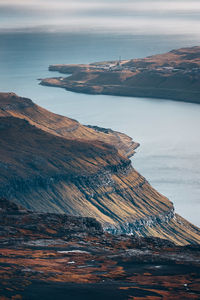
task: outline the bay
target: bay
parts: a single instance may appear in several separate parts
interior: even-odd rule
[[[97,61],[117,59],[120,55],[124,59],[140,57],[164,52],[177,48],[198,45],[198,39],[194,37],[183,36],[135,35],[102,34],[56,33],[10,33],[8,34],[0,34],[0,91],[17,93],[18,95],[28,97],[38,104],[54,112],[74,118],[85,124],[91,124],[114,129],[126,133],[142,145],[137,149],[137,153],[132,159],[133,165],[157,190],[165,195],[174,203],[177,212],[195,224],[200,225],[199,221],[200,201],[200,140],[199,136],[200,120],[200,106],[196,104],[183,103],[165,100],[121,97],[100,95],[99,96],[79,94],[68,92],[62,89],[40,86],[37,79],[59,75],[48,71],[48,65],[59,63],[87,63]]]

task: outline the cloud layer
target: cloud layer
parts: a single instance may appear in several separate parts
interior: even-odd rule
[[[138,1],[130,0],[121,1],[117,0],[104,0],[100,1],[96,0],[32,0],[0,0],[0,31],[25,31],[29,30],[36,31],[40,30],[49,31],[96,31],[123,32],[139,34],[191,34],[200,35],[200,0],[195,0],[188,1],[180,0],[142,0]]]

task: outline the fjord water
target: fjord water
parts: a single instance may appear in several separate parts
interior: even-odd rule
[[[74,118],[85,124],[91,124],[114,129],[126,133],[141,145],[132,161],[134,166],[157,190],[165,195],[174,203],[177,212],[195,224],[200,225],[199,221],[200,201],[200,140],[199,136],[200,120],[200,105],[165,100],[134,98],[101,95],[97,96],[72,93],[58,88],[44,87],[39,85],[37,79],[46,77],[61,76],[57,73],[48,72],[49,64],[66,63],[87,63],[91,62],[116,59],[120,56],[124,59],[140,57],[168,51],[177,48],[198,45],[198,39],[186,37],[150,35],[146,36],[132,35],[103,34],[37,33],[9,33],[0,35],[0,91],[17,93],[18,95],[28,97],[38,104],[54,112]]]

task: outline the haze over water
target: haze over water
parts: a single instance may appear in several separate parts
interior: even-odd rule
[[[85,63],[97,61],[117,59],[120,55],[124,59],[140,57],[168,51],[175,48],[199,45],[200,29],[200,1],[123,1],[85,1],[47,1],[0,0],[0,91],[11,91],[30,98],[40,105],[54,112],[74,118],[85,124],[91,124],[115,129],[126,133],[141,144],[133,160],[134,167],[141,172],[157,190],[167,196],[175,205],[177,212],[199,226],[200,200],[200,141],[199,137],[200,119],[200,105],[164,100],[131,98],[111,96],[97,96],[72,93],[61,89],[39,86],[37,79],[60,75],[48,72],[48,64],[65,63]]]

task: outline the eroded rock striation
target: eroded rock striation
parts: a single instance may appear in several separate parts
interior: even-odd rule
[[[110,129],[92,128],[81,125],[77,121],[51,113],[34,104],[31,100],[19,97],[14,94],[0,94],[0,185],[0,197],[4,197],[25,208],[36,212],[47,213],[58,213],[81,217],[87,217],[94,218],[101,223],[104,229],[112,233],[126,233],[138,236],[152,236],[167,239],[181,245],[193,243],[200,243],[199,229],[176,214],[172,203],[150,186],[146,179],[134,169],[128,157],[133,153],[138,144],[133,142],[130,138],[123,134],[114,132]]]
[[[65,77],[46,78],[41,81],[42,85],[61,87],[71,91],[83,93],[115,95],[124,96],[157,98],[200,103],[200,46],[177,49],[164,54],[155,55],[141,59],[134,59],[119,61],[113,61],[94,63],[83,65],[51,65],[49,68],[50,71],[58,71],[61,73],[71,74],[71,76]]]

